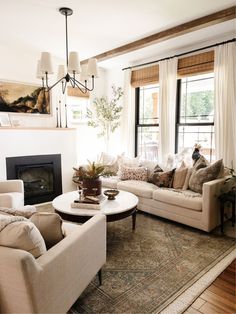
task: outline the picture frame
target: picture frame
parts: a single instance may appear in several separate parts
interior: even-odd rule
[[[0,113],[0,127],[10,127],[11,125],[11,123],[9,115],[6,113]]]
[[[0,112],[14,113],[37,114],[51,114],[50,93],[40,86],[25,83],[11,82],[0,80]]]

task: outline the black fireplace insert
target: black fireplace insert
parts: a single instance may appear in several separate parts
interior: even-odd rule
[[[62,194],[61,164],[61,154],[53,154],[51,155],[21,156],[19,157],[6,157],[7,175],[7,179],[20,179],[24,181],[25,204],[36,204],[51,201],[58,195]]]

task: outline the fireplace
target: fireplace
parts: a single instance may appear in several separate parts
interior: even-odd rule
[[[20,179],[24,181],[25,204],[36,204],[51,201],[58,195],[62,194],[61,164],[61,154],[55,154],[51,155],[22,156],[18,157],[6,157],[7,179]]]

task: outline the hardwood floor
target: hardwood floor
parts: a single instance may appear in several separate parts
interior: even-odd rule
[[[227,313],[232,314],[236,314],[236,258],[219,276],[195,301],[184,313],[189,314],[225,314]]]

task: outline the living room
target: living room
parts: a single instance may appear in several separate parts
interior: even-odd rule
[[[231,170],[231,178],[235,177],[236,154],[235,99],[235,1],[199,1],[179,2],[171,0],[164,3],[151,0],[141,3],[133,1],[125,2],[105,1],[82,3],[72,0],[65,3],[58,1],[11,0],[0,3],[1,12],[2,36],[0,74],[0,181],[17,179],[16,174],[22,172],[17,167],[33,160],[38,165],[40,158],[51,164],[50,158],[57,158],[52,162],[60,166],[55,170],[58,189],[49,200],[40,196],[37,201],[25,199],[25,204],[33,204],[42,211],[56,197],[76,190],[77,186],[73,180],[74,169],[89,162],[100,162],[102,155],[104,164],[111,167],[115,162],[129,160],[130,167],[151,167],[150,163],[168,171],[181,167],[182,162],[192,164],[192,153],[196,144],[201,154],[208,162],[207,167],[223,158],[223,165]],[[125,313],[165,313],[178,295],[197,282],[196,278],[217,266],[222,271],[233,261],[232,236],[235,232],[230,221],[225,222],[225,233],[220,233],[220,210],[214,208],[220,204],[219,193],[220,185],[204,184],[208,192],[196,190],[194,195],[172,195],[163,190],[162,198],[175,200],[164,215],[158,197],[149,200],[151,194],[156,195],[156,184],[147,182],[136,185],[124,179],[111,184],[108,177],[102,187],[121,190],[117,200],[125,193],[135,194],[138,200],[141,213],[129,213],[133,220],[133,231],[129,219],[107,223],[107,263],[104,267],[103,284],[99,287],[95,277],[76,306],[71,309],[71,313],[106,313],[110,312]],[[43,111],[27,110],[23,107],[14,111],[13,99],[8,98],[12,91],[18,100],[27,95],[22,93],[23,88],[51,87],[68,72],[58,76],[57,69],[59,65],[65,65],[66,53],[78,50],[83,71],[90,57],[96,58],[98,67],[94,73],[94,89],[90,78],[88,85],[89,91],[85,92],[73,85],[73,79],[60,81],[51,89]],[[114,89],[120,88],[120,95],[115,103],[119,108],[118,123],[108,136],[97,127],[88,112],[95,113],[95,104],[105,100],[110,106],[114,97]],[[198,257],[193,254],[184,260],[174,263],[186,248],[190,249],[192,241],[194,250],[204,257],[208,250],[197,246],[202,241],[209,241],[209,247],[227,248],[231,253],[220,256],[218,252],[207,261],[199,260],[197,265],[192,265],[190,260]],[[45,75],[37,71],[38,59],[42,65],[41,52],[51,52],[53,74],[48,71],[48,83]],[[184,203],[188,197],[200,213],[182,209],[182,196]],[[172,278],[158,277],[157,267],[167,274],[171,267],[178,269]],[[170,313],[182,313],[194,299],[179,306],[169,308]],[[192,107],[188,104],[194,101],[194,93],[201,91],[201,96]],[[180,285],[179,272],[186,275],[186,284]],[[172,292],[167,293],[165,281],[174,286]],[[235,205],[229,206],[224,206],[229,216]],[[208,287],[217,275],[209,275]],[[180,242],[179,247],[171,242],[172,237]],[[183,267],[186,263],[190,265],[190,273]],[[10,110],[3,109],[6,103],[12,106]],[[144,224],[150,228],[149,232],[145,235]],[[138,304],[138,294],[145,304]],[[169,264],[164,268],[166,254]],[[155,242],[164,244],[157,249]],[[66,6],[74,11],[61,10]],[[223,72],[222,61],[228,70]],[[129,251],[129,247],[136,247],[136,251]],[[82,82],[82,73],[76,79]],[[136,288],[143,284],[142,292]],[[201,294],[199,289],[194,298]],[[89,292],[96,288],[95,294]],[[63,94],[66,83],[68,88]],[[118,247],[112,252],[118,242]],[[145,159],[148,163],[142,164]]]

